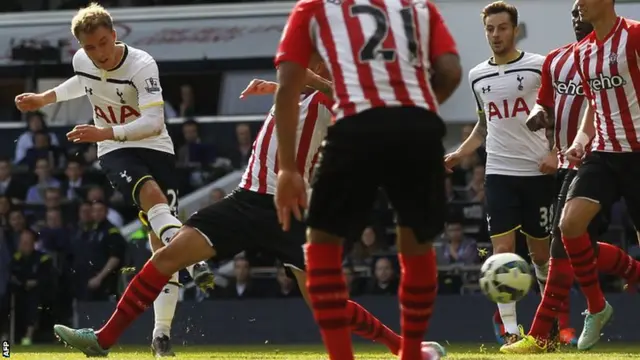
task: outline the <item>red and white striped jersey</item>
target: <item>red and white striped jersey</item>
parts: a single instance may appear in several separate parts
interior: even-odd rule
[[[320,92],[315,92],[301,99],[300,108],[300,116],[297,129],[297,151],[296,158],[298,171],[303,174],[306,181],[308,182],[315,164],[317,162],[320,146],[325,137],[328,127],[332,121],[332,114],[329,110],[333,104],[331,100]],[[242,177],[239,187],[254,192],[273,195],[276,189],[278,168],[278,143],[275,128],[274,106],[270,111],[254,142],[248,165]]]
[[[586,109],[586,100],[581,78],[576,69],[573,53],[575,42],[551,51],[545,59],[542,69],[541,86],[538,92],[537,103],[549,109],[553,109],[555,120],[555,145],[558,152],[558,168],[571,169],[575,168],[575,164],[569,163],[564,153],[573,143]]]
[[[295,62],[306,68],[313,53],[318,52],[323,59],[333,78],[335,103],[334,112],[337,119],[356,114],[371,108],[389,106],[418,106],[437,113],[438,103],[429,81],[429,70],[434,60],[446,53],[457,53],[455,43],[437,8],[426,0],[302,0],[297,2],[285,27],[275,60],[276,67],[283,62]]]
[[[592,151],[611,152],[631,152],[640,151],[640,143],[638,139],[640,132],[640,104],[637,99],[640,94],[640,67],[638,63],[638,53],[640,49],[640,23],[625,18],[619,17],[613,29],[604,39],[598,40],[594,32],[575,45],[574,52],[577,69],[582,79],[586,96],[595,114],[595,122],[596,134],[592,144]]]

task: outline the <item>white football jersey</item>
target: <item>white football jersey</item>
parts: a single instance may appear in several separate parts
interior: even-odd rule
[[[74,71],[93,107],[93,119],[96,126],[101,127],[110,127],[130,123],[140,118],[143,109],[158,106],[163,107],[162,89],[159,80],[159,73],[157,65],[153,57],[146,52],[124,44],[124,55],[118,66],[109,71],[103,70],[94,65],[83,49],[78,50],[73,58]],[[159,134],[141,140],[131,141],[105,141],[98,143],[98,157],[111,151],[122,148],[147,148],[174,154],[173,144],[165,126]]]
[[[492,174],[516,176],[532,176],[543,175],[538,169],[540,161],[548,154],[549,148],[544,129],[533,133],[526,126],[526,121],[536,102],[537,93],[541,83],[541,70],[545,57],[541,55],[523,52],[516,60],[504,65],[497,65],[490,60],[479,64],[469,72],[469,80],[477,106],[477,111],[485,115],[487,122],[487,132],[486,147],[487,155],[486,174]]]

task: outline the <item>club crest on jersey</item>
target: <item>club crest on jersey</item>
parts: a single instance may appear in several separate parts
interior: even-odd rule
[[[608,58],[609,65],[616,65],[618,62],[618,57],[617,53],[611,52]]]
[[[121,104],[126,104],[126,102],[123,97],[124,95],[125,94],[118,89],[116,89],[116,94],[119,98]]]
[[[523,91],[524,89],[523,83],[524,77],[523,77],[519,75],[518,74],[516,79],[518,82],[519,83],[518,88],[519,91]]]
[[[482,87],[482,92],[483,94],[491,92],[491,87],[490,85],[486,87]]]
[[[148,93],[152,93],[151,94],[160,92],[160,88],[158,79],[154,78],[149,78],[145,79],[145,85],[146,83],[145,89]]]

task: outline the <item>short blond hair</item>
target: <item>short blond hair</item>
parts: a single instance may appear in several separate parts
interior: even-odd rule
[[[89,6],[79,9],[75,16],[73,17],[71,25],[71,31],[76,38],[83,33],[91,33],[100,27],[105,27],[110,30],[113,30],[113,21],[109,12],[102,6],[96,3],[91,3]]]

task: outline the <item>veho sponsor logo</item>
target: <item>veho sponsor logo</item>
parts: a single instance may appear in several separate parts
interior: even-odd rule
[[[626,81],[621,75],[607,76],[602,74],[598,74],[600,75],[596,78],[589,79],[588,82],[589,88],[593,91],[599,91],[608,90],[624,86],[626,85]]]

